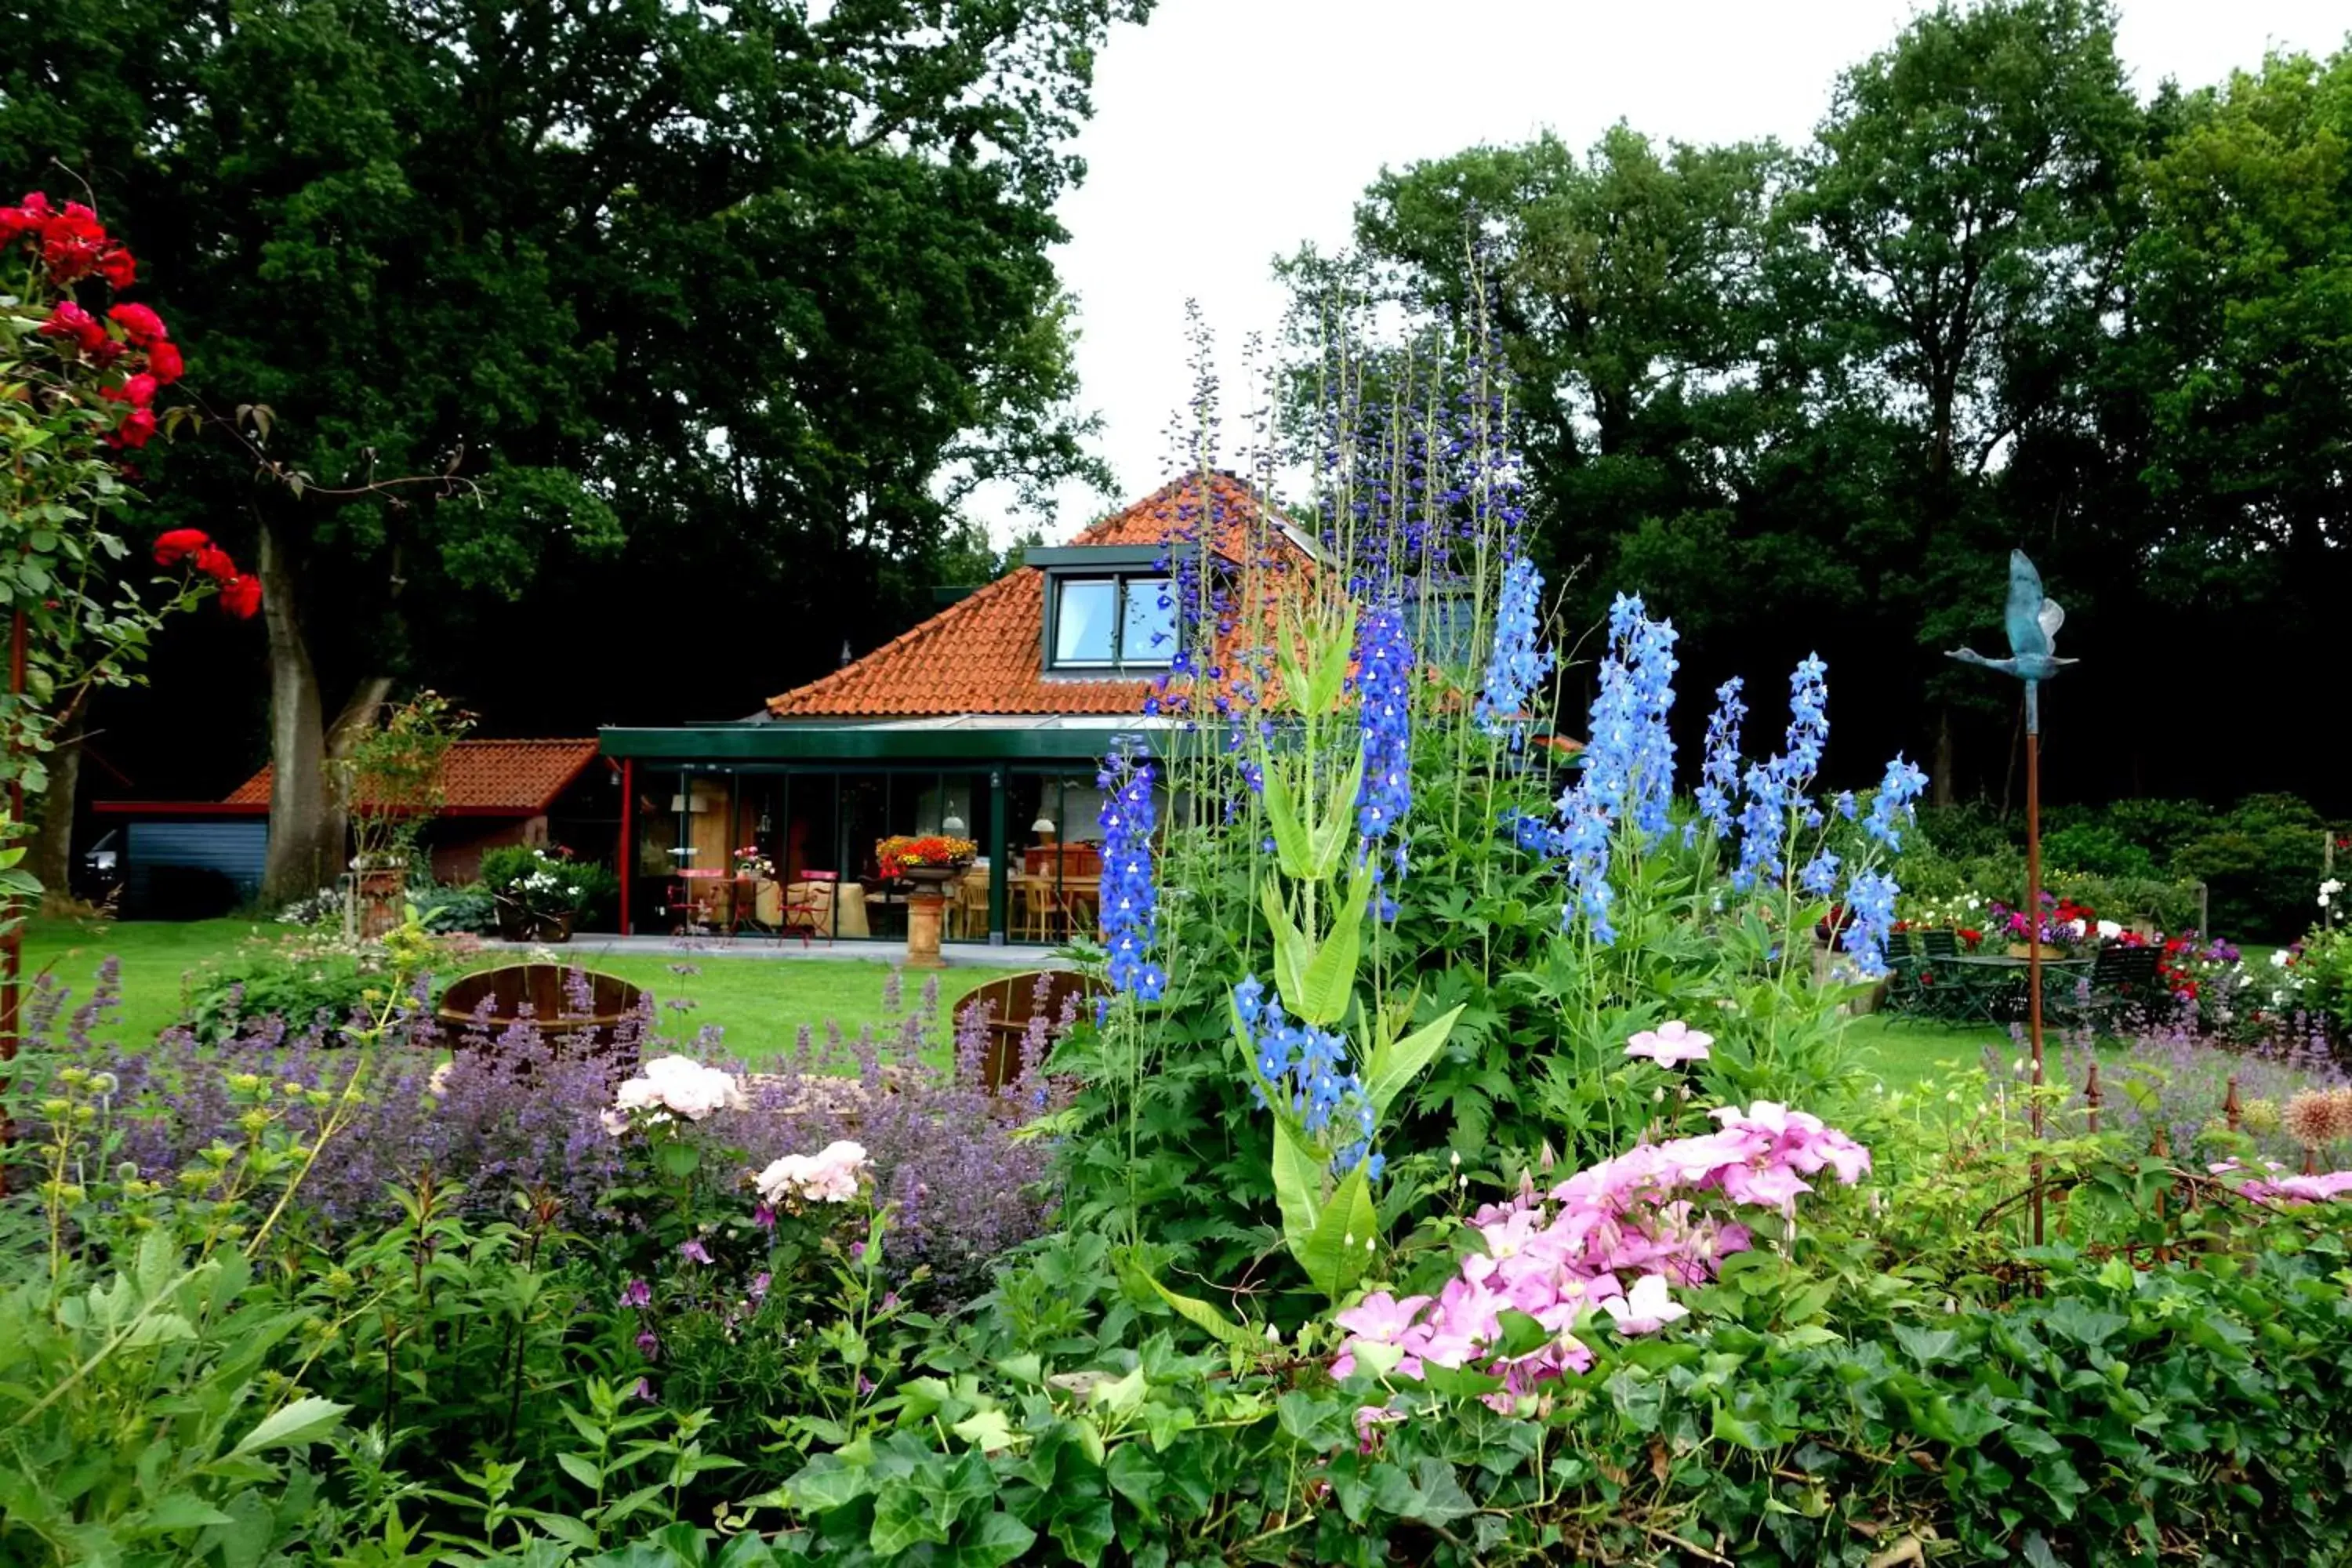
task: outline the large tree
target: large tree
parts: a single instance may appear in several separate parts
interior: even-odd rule
[[[1937,650],[1958,645],[1977,620],[2013,529],[1981,508],[1981,482],[2032,423],[2061,401],[2077,347],[2111,304],[2123,234],[2116,220],[2139,117],[2115,50],[2113,11],[2101,0],[1994,0],[1966,7],[1948,3],[1914,19],[1892,47],[1845,72],[1780,216],[1817,254],[1815,287],[1797,298],[1836,337],[1846,395],[1892,416],[1882,426],[1906,434],[1905,541],[1893,542],[1875,593],[1913,628],[1918,654],[1910,666],[1939,695],[1955,678],[1937,673]],[[1937,801],[1952,799],[1955,774],[1948,703],[1943,703],[1933,755]]]
[[[1614,541],[1628,523],[1720,500],[1712,458],[1697,434],[1714,400],[1752,393],[1754,330],[1745,318],[1778,151],[1768,145],[1704,148],[1658,143],[1619,124],[1582,157],[1549,133],[1521,147],[1484,147],[1381,174],[1357,208],[1355,242],[1379,286],[1462,327],[1482,324],[1494,332],[1516,378],[1515,396],[1551,554],[1559,560],[1613,563]],[[1293,274],[1304,286],[1319,269],[1294,262]]]
[[[58,0],[13,13],[0,38],[0,172],[17,182],[87,180],[147,259],[156,298],[204,348],[186,386],[216,405],[266,405],[272,423],[246,428],[279,472],[257,483],[255,453],[226,439],[182,445],[154,489],[214,531],[248,531],[268,586],[274,795],[269,891],[302,891],[339,865],[343,826],[324,784],[334,741],[405,673],[437,674],[520,700],[582,656],[604,664],[652,594],[701,585],[680,611],[718,627],[808,620],[818,642],[938,547],[961,488],[990,476],[1044,482],[1080,468],[1066,308],[1047,256],[1097,47],[1112,20],[1144,16],[1151,0],[750,0],[714,8],[638,0],[289,0],[229,9],[194,0]],[[414,476],[429,482],[387,493],[366,481]]]

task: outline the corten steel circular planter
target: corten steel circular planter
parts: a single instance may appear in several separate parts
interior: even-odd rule
[[[992,1090],[1001,1089],[1019,1079],[1024,1037],[1031,1018],[1040,1012],[1057,1021],[1068,998],[1076,997],[1082,1016],[1086,1003],[1112,990],[1106,983],[1076,971],[1044,971],[1017,974],[990,983],[970,993],[954,1009],[958,1019],[972,1005],[989,1006],[988,1043],[982,1065],[982,1086]],[[1038,989],[1041,977],[1046,982],[1042,996]]]
[[[584,998],[575,994],[569,967],[550,963],[505,965],[461,977],[446,990],[436,1010],[445,1042],[457,1050],[478,1049],[496,1053],[498,1038],[530,1009],[531,1025],[557,1057],[613,1057],[622,1025],[645,1005],[644,990],[616,976],[592,972],[580,974],[587,989]],[[630,1063],[610,1060],[614,1077],[624,1076]]]

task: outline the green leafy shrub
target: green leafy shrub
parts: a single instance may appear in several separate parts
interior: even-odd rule
[[[2045,832],[2042,845],[2046,868],[2094,877],[2154,880],[2158,874],[2158,862],[2148,849],[2128,839],[2115,825],[2105,822],[2080,822]]]
[[[323,1017],[333,1025],[347,1022],[362,1007],[367,990],[383,985],[381,959],[324,935],[272,940],[247,940],[229,957],[191,972],[184,981],[182,1021],[202,1040],[214,1045],[234,1034],[239,1020],[276,1016],[301,1027]]]
[[[454,933],[488,933],[496,928],[495,900],[487,888],[478,882],[462,885],[433,884],[411,889],[410,900],[428,931]]]
[[[2328,826],[2311,806],[2292,795],[2252,795],[2206,830],[2182,841],[2172,858],[2174,873],[2208,884],[2214,928],[2246,940],[2286,941],[2309,922],[2322,870]]]

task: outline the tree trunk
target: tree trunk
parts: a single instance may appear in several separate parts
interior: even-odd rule
[[[372,675],[360,679],[331,723],[327,723],[320,683],[301,621],[298,571],[278,530],[257,509],[271,684],[270,752],[272,770],[268,842],[262,890],[266,902],[287,903],[331,884],[343,871],[349,845],[349,810],[333,785],[332,764],[343,759],[373,721],[394,683],[389,675]]]
[[[1941,706],[1938,710],[1938,723],[1931,766],[1931,803],[1937,807],[1949,807],[1955,803],[1954,769],[1954,742],[1949,706]]]
[[[79,733],[60,742],[47,758],[48,784],[41,802],[41,819],[30,848],[28,869],[42,884],[41,913],[49,916],[69,915],[75,905],[72,890],[72,842],[82,743]]]
[[[298,605],[297,571],[278,531],[261,514],[258,561],[270,671],[270,755],[272,773],[268,847],[262,890],[265,900],[281,904],[306,896],[331,880],[342,866],[344,841],[325,785],[322,705],[318,675],[303,633]]]

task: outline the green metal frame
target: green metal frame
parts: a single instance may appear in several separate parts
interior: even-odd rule
[[[1095,762],[1119,746],[1163,755],[1174,731],[1147,725],[1139,717],[1135,727],[1058,729],[909,729],[894,727],[749,721],[656,728],[606,727],[598,733],[604,756],[682,763],[800,763],[813,762],[938,763],[962,763],[979,770],[999,761]]]

